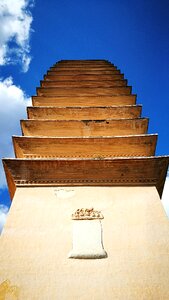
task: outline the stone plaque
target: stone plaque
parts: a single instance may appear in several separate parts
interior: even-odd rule
[[[107,254],[104,249],[102,237],[103,233],[101,221],[104,218],[100,211],[95,211],[93,208],[89,209],[85,209],[81,208],[83,209],[77,209],[75,213],[72,215],[73,225],[73,248],[69,254],[68,258],[87,259],[96,259],[103,258],[107,257]]]

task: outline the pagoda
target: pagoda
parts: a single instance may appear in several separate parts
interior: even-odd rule
[[[15,299],[25,300],[36,299],[73,299],[112,300],[169,299],[169,275],[169,223],[160,200],[165,182],[169,160],[169,156],[155,156],[157,134],[148,134],[149,119],[141,116],[142,106],[136,103],[136,97],[124,76],[116,66],[105,60],[62,60],[53,65],[46,73],[37,90],[37,95],[32,97],[33,106],[27,108],[28,119],[21,121],[22,136],[13,136],[13,144],[16,158],[3,160],[3,162],[12,203],[8,218],[0,240],[1,265],[0,276],[0,299],[9,295]]]

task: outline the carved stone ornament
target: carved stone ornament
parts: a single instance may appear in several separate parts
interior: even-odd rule
[[[101,212],[96,210],[93,209],[95,208],[80,208],[82,209],[77,209],[73,215],[72,213],[72,220],[87,220],[98,219],[102,219],[104,218]]]

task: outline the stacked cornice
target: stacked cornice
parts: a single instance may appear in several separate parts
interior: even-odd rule
[[[128,86],[123,74],[110,62],[103,60],[84,60],[70,61],[59,61],[49,69],[37,89],[37,95],[32,97],[33,106],[27,108],[28,120],[21,120],[22,136],[14,136],[13,141],[16,159],[3,159],[10,192],[12,198],[17,186],[71,186],[75,185],[100,186],[156,186],[161,197],[169,160],[167,156],[155,157],[157,134],[148,134],[148,118],[141,117],[141,105],[136,105],[136,95],[132,94],[132,88]]]

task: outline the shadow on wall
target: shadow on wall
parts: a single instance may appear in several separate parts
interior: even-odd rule
[[[162,203],[165,211],[169,219],[169,173],[168,171],[168,175],[167,175],[164,187],[162,198]]]

